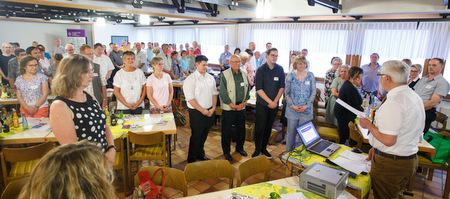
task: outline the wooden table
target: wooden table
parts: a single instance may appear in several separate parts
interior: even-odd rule
[[[423,142],[419,142],[418,148],[419,146],[419,151],[426,152],[435,152],[435,148],[425,140],[421,141]],[[358,123],[357,127],[363,136],[364,138],[364,143],[369,143],[369,138],[368,129],[366,129],[362,128]]]
[[[211,199],[230,199],[231,194],[233,191],[233,189],[228,189],[226,190],[225,190],[214,192],[196,195],[194,196],[185,197],[185,198],[192,199],[202,199],[206,198]],[[299,177],[297,176],[292,176],[294,177],[289,177],[272,181],[266,182],[271,184],[278,185],[306,192],[309,192],[299,187]],[[355,197],[345,190],[338,198],[345,198],[354,199]],[[254,185],[249,185],[243,187],[248,187],[258,185],[256,184]]]
[[[0,133],[0,145],[15,144],[39,143],[46,142],[46,137],[51,133],[51,129],[48,128],[43,130],[31,129],[30,129],[23,131],[22,126],[21,126],[17,128],[11,127],[11,128],[9,133]],[[41,121],[41,123],[49,124],[49,119],[44,117]]]

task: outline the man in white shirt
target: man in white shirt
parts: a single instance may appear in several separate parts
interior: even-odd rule
[[[378,109],[375,114],[373,123],[365,118],[358,119],[363,128],[370,129],[369,141],[373,148],[369,152],[367,160],[371,160],[371,168],[370,172],[372,183],[374,198],[403,198],[403,190],[408,182],[410,177],[415,173],[418,165],[418,144],[422,137],[422,131],[425,125],[425,112],[423,106],[422,99],[411,89],[407,85],[409,73],[409,68],[405,63],[398,61],[388,61],[383,64],[379,74],[381,85],[388,93],[385,101]]]
[[[135,60],[134,67],[141,69],[144,73],[146,72],[147,68],[145,65],[146,59],[146,53],[142,50],[141,45],[141,43],[137,42],[135,45],[135,50],[136,48],[135,55]]]
[[[256,64],[256,60],[254,56],[252,56],[249,62],[252,68],[253,72],[255,72],[257,67]],[[254,55],[255,51],[256,47],[254,42],[250,42],[249,44],[249,48]]]
[[[183,85],[183,89],[189,111],[189,115],[191,131],[190,144],[189,142],[188,162],[194,162],[197,160],[210,160],[205,155],[204,146],[208,133],[214,122],[214,119],[218,92],[216,87],[216,83],[214,77],[206,72],[208,68],[207,65],[208,58],[204,55],[200,55],[195,58],[195,65],[197,69],[194,73],[187,77]]]
[[[93,59],[93,62],[100,65],[100,74],[101,74],[103,79],[107,80],[110,76],[113,69],[114,71],[114,66],[110,58],[102,53],[103,49],[101,48],[103,48],[101,43],[96,43],[94,46],[94,53],[95,55]]]
[[[157,57],[161,57],[163,60],[164,68],[163,66],[163,71],[169,74],[171,73],[172,69],[171,63],[172,63],[170,55],[168,53],[168,44],[163,44],[161,48],[162,50],[162,52],[157,55]]]

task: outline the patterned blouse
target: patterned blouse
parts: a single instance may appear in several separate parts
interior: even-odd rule
[[[331,90],[331,85],[333,81],[335,78],[335,70],[330,69],[326,72],[326,76],[324,82],[325,87],[324,90],[325,102],[328,102],[332,93]]]
[[[313,110],[312,112],[313,107],[313,103],[315,98],[316,92],[316,83],[315,78],[312,72],[307,72],[307,75],[302,82],[297,78],[296,71],[293,71],[288,74],[286,78],[285,91],[286,101],[287,105],[286,114],[286,118],[291,119],[298,119],[306,116],[312,118]],[[304,112],[300,113],[296,112],[294,109],[290,108],[292,105],[299,106],[306,106],[308,107]]]
[[[29,80],[25,80],[23,79],[23,75],[18,76],[15,83],[16,88],[20,91],[24,100],[28,106],[31,106],[36,104],[39,99],[43,96],[42,86],[44,82],[48,81],[48,77],[44,74],[38,72],[33,79]],[[46,100],[44,104],[39,107],[40,108],[44,107],[48,107],[48,101]]]

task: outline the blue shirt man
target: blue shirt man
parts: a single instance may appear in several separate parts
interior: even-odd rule
[[[379,58],[379,56],[377,53],[373,53],[370,58],[371,62],[368,64],[361,66],[361,69],[363,69],[362,82],[362,90],[367,93],[371,93],[375,95],[377,95],[378,88],[379,82],[380,77],[376,75],[379,74],[381,67],[378,62]]]
[[[153,50],[153,46],[151,42],[148,42],[148,47],[146,52],[147,56],[147,68],[150,67],[151,67],[151,63],[150,63],[154,56]]]
[[[232,54],[229,51],[229,47],[227,44],[225,47],[225,52],[220,55],[219,62],[221,69],[221,71],[228,69],[230,66],[229,60]]]

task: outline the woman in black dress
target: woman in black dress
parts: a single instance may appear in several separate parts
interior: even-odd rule
[[[91,61],[83,55],[74,54],[63,59],[59,65],[57,74],[52,83],[52,90],[57,96],[50,108],[50,125],[57,139],[60,144],[73,143],[86,139],[97,144],[102,150],[111,166],[114,164],[115,151],[114,140],[110,129],[106,121],[106,116],[101,107],[92,94],[83,91],[91,82],[94,76]]]
[[[344,82],[339,91],[338,98],[342,100],[354,108],[358,110],[363,111],[362,104],[362,99],[357,87],[360,87],[363,71],[360,67],[350,67],[348,74],[349,79]],[[349,136],[349,130],[348,123],[356,118],[356,115],[351,112],[342,106],[338,103],[336,103],[334,108],[335,116],[338,122],[338,131],[340,139],[340,144],[344,144]]]

